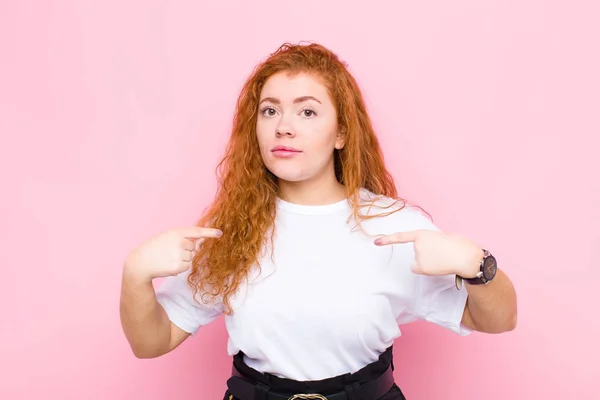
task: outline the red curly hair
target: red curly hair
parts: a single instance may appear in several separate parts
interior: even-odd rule
[[[375,194],[398,200],[396,188],[392,177],[385,167],[382,152],[369,117],[359,86],[337,55],[319,44],[295,45],[286,43],[263,62],[258,65],[244,85],[238,99],[231,135],[224,157],[218,166],[218,190],[214,201],[199,220],[197,225],[221,229],[223,237],[217,240],[206,240],[196,254],[188,281],[196,293],[201,292],[203,296],[218,297],[222,301],[226,315],[232,312],[230,299],[247,276],[250,269],[257,264],[259,255],[270,231],[272,240],[276,201],[278,192],[277,178],[265,167],[259,149],[256,133],[256,124],[261,91],[267,79],[276,73],[283,72],[292,74],[309,73],[319,77],[326,86],[336,108],[340,132],[344,134],[344,148],[334,152],[335,173],[338,181],[344,185],[347,197],[353,208],[353,216],[356,221],[368,217],[360,214],[359,196],[361,187]]]

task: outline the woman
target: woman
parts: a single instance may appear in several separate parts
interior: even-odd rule
[[[195,227],[176,229],[160,234],[133,250],[124,264],[121,303],[121,318],[124,331],[136,357],[157,357],[171,351],[200,328],[224,313],[229,336],[228,351],[234,358],[234,367],[225,398],[242,400],[307,398],[322,399],[404,399],[402,392],[393,381],[391,347],[400,334],[399,325],[421,318],[463,335],[476,331],[498,333],[514,329],[516,322],[516,296],[510,280],[497,267],[493,255],[466,238],[442,233],[429,219],[398,197],[392,178],[384,166],[383,157],[357,83],[336,55],[318,44],[282,46],[255,70],[240,93],[230,141],[220,168],[221,180],[216,198]],[[155,293],[151,280],[160,277],[167,278]]]

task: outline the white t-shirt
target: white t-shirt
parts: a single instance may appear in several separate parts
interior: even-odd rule
[[[372,362],[401,335],[399,325],[420,319],[425,320],[466,336],[472,331],[460,323],[467,298],[466,289],[456,290],[453,276],[425,276],[412,273],[410,267],[415,257],[412,243],[376,247],[373,236],[369,237],[347,220],[352,209],[346,200],[323,206],[297,205],[278,199],[273,259],[267,249],[260,260],[261,270],[256,268],[232,300],[233,314],[224,317],[229,336],[228,349],[229,356],[243,351],[248,365],[260,371],[295,380],[317,380],[353,372]],[[186,280],[187,273],[166,279],[157,290],[157,298],[174,324],[192,334],[222,314],[222,307],[217,304],[206,305],[195,302]],[[407,206],[391,215],[363,221],[363,230],[374,235],[421,229],[440,230],[417,208]],[[374,209],[371,213],[379,214],[390,210]],[[373,195],[363,190],[363,197]]]

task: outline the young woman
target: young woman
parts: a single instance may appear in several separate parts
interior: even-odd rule
[[[124,265],[120,311],[123,330],[136,357],[151,358],[170,352],[198,329],[224,314],[229,337],[228,352],[235,361],[225,398],[242,400],[291,399],[404,399],[392,375],[392,344],[401,334],[398,326],[421,318],[465,336],[474,330],[496,334],[514,329],[516,322],[516,296],[512,285],[490,252],[465,237],[443,233],[426,217],[399,197],[392,178],[385,167],[381,150],[356,81],[335,54],[320,45],[285,45],[258,66],[243,88],[238,101],[230,142],[220,168],[220,182],[216,198],[195,227],[176,229],[155,236],[132,251]],[[155,294],[151,280],[167,277]]]

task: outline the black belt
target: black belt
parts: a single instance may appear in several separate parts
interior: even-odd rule
[[[346,390],[329,395],[313,394],[296,394],[288,395],[271,391],[270,388],[261,382],[255,383],[249,380],[238,371],[234,365],[233,370],[233,376],[226,382],[230,393],[234,397],[243,400],[349,400],[350,398]],[[392,387],[394,383],[393,369],[391,364],[382,375],[363,384],[350,384],[350,389],[353,399],[362,400],[373,400],[378,399],[388,392]]]

